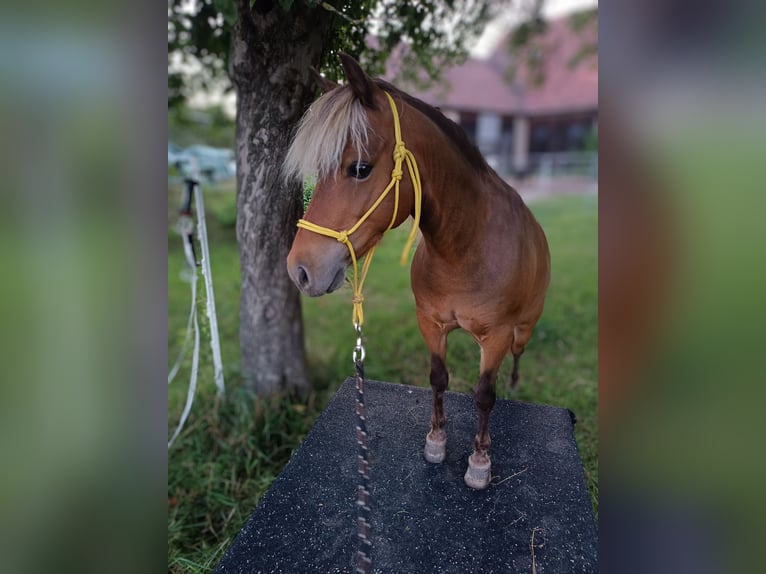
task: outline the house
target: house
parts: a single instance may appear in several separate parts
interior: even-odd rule
[[[413,95],[436,107],[462,127],[483,153],[490,164],[502,175],[523,176],[531,172],[573,171],[591,175],[595,173],[598,158],[595,150],[583,151],[589,134],[597,131],[598,90],[598,56],[594,53],[575,63],[585,43],[597,44],[597,30],[595,26],[583,31],[575,31],[568,16],[549,21],[538,46],[542,47],[541,69],[545,80],[538,85],[531,79],[532,73],[522,65],[510,79],[511,58],[509,52],[510,33],[487,59],[470,58],[462,65],[449,68],[444,72],[444,84],[424,91],[412,90]]]

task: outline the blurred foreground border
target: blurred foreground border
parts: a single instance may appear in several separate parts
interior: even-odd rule
[[[163,569],[163,526],[166,516],[166,390],[162,383],[166,367],[166,168],[164,164],[166,113],[165,31],[161,4],[151,13],[137,5],[111,2],[11,3],[0,8],[0,190],[0,454],[4,463],[0,481],[0,551],[5,572],[149,572]]]
[[[765,273],[766,155],[763,11],[752,2],[613,1],[600,8],[600,368],[601,430],[600,560],[604,572],[755,572],[764,561],[765,473],[763,356]],[[166,467],[166,210],[166,97],[165,34],[158,4],[152,14],[133,4],[9,5],[0,16],[0,103],[2,190],[0,197],[0,264],[0,447],[4,465],[0,487],[0,553],[10,572],[144,572],[162,570]]]
[[[765,179],[764,38],[753,31],[757,14],[741,3],[611,2],[600,8],[600,81],[599,280],[599,400],[601,448],[600,564],[604,572],[754,572],[763,561],[764,506],[764,419],[763,352],[766,279],[763,217],[766,212]]]

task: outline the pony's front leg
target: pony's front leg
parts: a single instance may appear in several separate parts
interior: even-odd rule
[[[427,436],[424,451],[424,455],[427,461],[433,463],[441,463],[446,456],[446,444],[447,436],[445,428],[446,420],[443,409],[443,395],[448,385],[448,375],[445,363],[442,357],[432,353],[431,361],[430,383],[432,387],[433,401],[433,408],[429,432]]]
[[[489,417],[496,400],[495,385],[498,371],[509,345],[502,337],[493,339],[489,338],[482,346],[481,364],[479,381],[474,389],[474,398],[478,413],[478,427],[464,480],[467,485],[474,489],[484,489],[488,487],[490,480],[491,461],[488,453],[491,442],[489,430]]]
[[[446,458],[446,446],[447,436],[445,427],[446,421],[443,408],[443,396],[448,386],[448,374],[445,363],[446,355],[446,338],[447,332],[436,323],[418,313],[418,319],[420,330],[431,353],[430,383],[432,388],[433,406],[429,432],[426,437],[424,456],[427,461],[433,463],[440,463]]]
[[[469,458],[469,464],[464,479],[466,484],[473,489],[485,489],[489,485],[490,479],[491,462],[488,452],[491,442],[488,426],[489,422],[489,416],[496,400],[495,383],[497,372],[483,372],[474,390],[475,403],[478,411],[478,429],[473,444],[473,451]]]

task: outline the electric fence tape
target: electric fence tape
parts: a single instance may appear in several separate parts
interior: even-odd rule
[[[203,197],[198,176],[187,179],[187,195],[184,209],[176,230],[184,237],[184,250],[187,267],[184,280],[188,280],[191,286],[191,307],[184,340],[181,350],[168,376],[168,386],[173,380],[181,367],[193,330],[194,336],[194,343],[189,385],[186,401],[177,427],[168,442],[168,449],[172,446],[182,430],[191,410],[196,391],[199,366],[200,335],[196,309],[197,305],[197,291],[196,287],[198,276],[197,267],[201,265],[206,291],[206,312],[210,328],[210,341],[214,367],[214,380],[219,396],[223,395],[225,389],[214,295]],[[200,264],[196,261],[192,236],[194,225],[191,215],[191,195],[196,195],[197,221],[197,232],[202,258]]]

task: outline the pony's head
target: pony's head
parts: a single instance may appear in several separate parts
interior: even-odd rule
[[[398,206],[393,192],[389,193],[361,224],[354,228],[375,203],[392,180],[394,146],[396,142],[393,113],[382,84],[367,76],[356,61],[344,54],[340,56],[348,84],[333,87],[314,103],[303,117],[284,163],[286,177],[316,176],[316,185],[304,219],[316,226],[339,232],[347,232],[357,258],[361,258],[380,240],[387,229],[398,226],[407,219],[414,207],[412,183],[406,175],[401,179]],[[309,296],[318,296],[338,289],[343,283],[351,258],[350,251],[342,241],[301,227],[297,233],[287,259],[288,273],[300,290]]]

